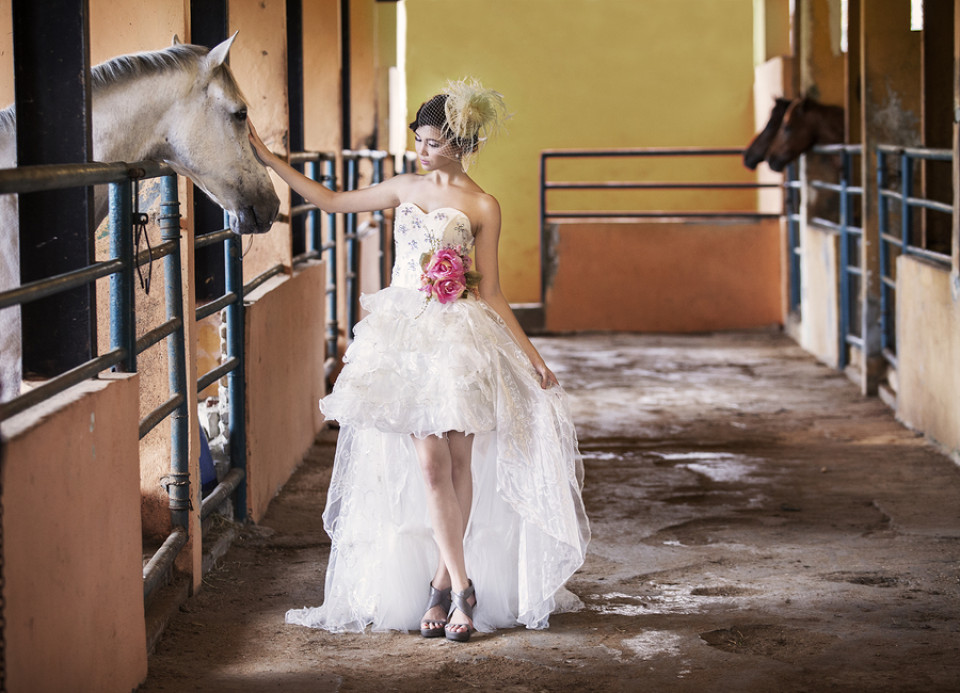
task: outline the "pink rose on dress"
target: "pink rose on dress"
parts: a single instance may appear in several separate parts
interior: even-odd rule
[[[420,290],[426,294],[428,301],[435,298],[443,304],[449,303],[466,296],[468,291],[476,293],[480,278],[479,273],[471,271],[472,261],[461,246],[440,248],[432,254],[424,253],[421,257],[421,265],[422,269]]]
[[[443,304],[459,299],[465,290],[466,285],[461,278],[454,278],[449,277],[437,279],[433,286],[433,292],[438,300]]]
[[[435,252],[431,260],[426,269],[426,275],[434,279],[449,278],[462,278],[465,271],[463,260],[455,248],[444,248]]]

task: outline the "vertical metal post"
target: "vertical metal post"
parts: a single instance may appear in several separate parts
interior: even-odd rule
[[[224,243],[226,293],[234,295],[235,299],[225,308],[228,358],[235,358],[237,363],[227,376],[228,383],[231,468],[244,471],[244,476],[237,488],[235,499],[235,516],[239,521],[247,518],[246,449],[245,410],[244,297],[241,236],[231,235]]]
[[[332,213],[327,213],[327,229],[328,239],[325,253],[327,266],[327,285],[326,289],[327,303],[327,358],[337,359],[338,354],[338,332],[339,331],[337,281],[338,276],[337,263],[336,215]],[[335,159],[331,157],[325,161],[325,177],[331,189],[336,190]]]
[[[877,213],[878,227],[880,279],[880,297],[881,353],[891,348],[890,331],[891,323],[889,315],[891,308],[891,290],[887,281],[891,277],[889,241],[885,239],[889,231],[888,198],[883,194],[887,186],[886,163],[886,153],[878,148],[876,153],[877,159],[877,200],[878,206]]]
[[[109,184],[110,210],[109,220],[111,253],[113,258],[121,260],[123,264],[123,270],[112,274],[110,278],[110,315],[111,349],[124,349],[124,358],[117,368],[122,372],[132,373],[137,371],[136,329],[133,276],[135,269],[135,261],[132,234],[132,206],[131,201],[132,187],[129,181]]]
[[[189,0],[191,43],[212,48],[228,38],[229,27],[229,0]],[[227,261],[223,256],[223,247],[213,244],[195,250],[194,260],[195,268],[195,297],[200,304],[217,298],[225,293],[224,267]],[[198,187],[194,185],[193,206],[194,229],[196,237],[230,227],[221,208],[215,203]]]
[[[340,0],[340,16],[341,68],[340,72],[341,82],[341,143],[344,148],[353,148],[352,139],[352,116],[351,105],[353,101],[351,97],[352,87],[352,62],[351,58],[352,48],[350,0]]]
[[[796,184],[798,180],[797,163],[792,163],[788,166],[787,179],[787,206],[786,215],[788,235],[789,307],[793,311],[801,308],[800,258],[799,253],[800,242],[799,235],[799,196]]]
[[[167,339],[170,396],[180,396],[181,401],[171,418],[171,471],[172,483],[169,488],[169,504],[173,526],[189,530],[189,511],[191,507],[189,467],[189,424],[183,317],[182,275],[180,259],[180,218],[176,176],[164,176],[161,181],[161,213],[159,219],[162,242],[172,241],[177,247],[164,258],[164,276],[167,320],[179,319],[180,325]]]
[[[379,274],[378,279],[378,287],[383,288],[386,284],[386,280],[391,266],[388,262],[390,255],[390,249],[387,242],[387,237],[385,220],[385,216],[382,210],[377,210],[373,212],[373,217],[378,229],[378,240],[380,255],[380,261],[378,265]],[[375,156],[372,161],[373,167],[372,186],[382,182],[384,174],[384,158],[380,156]]]
[[[288,132],[288,147],[290,152],[302,152],[305,147],[304,131],[303,44],[302,0],[286,0],[286,24],[287,90],[289,121]],[[296,256],[309,250],[308,220],[305,216],[297,215],[291,219],[292,254]],[[291,190],[291,208],[305,203],[302,196]],[[305,173],[312,163],[308,162],[304,164],[295,164],[294,168]],[[311,250],[317,250],[319,246],[314,246]],[[311,213],[310,218],[315,218]]]
[[[346,275],[346,335],[348,343],[353,340],[353,328],[357,321],[357,306],[359,299],[359,259],[357,235],[357,213],[349,213],[344,215],[345,219],[345,233],[347,270]],[[345,190],[355,190],[357,186],[357,161],[355,155],[344,156],[345,176]]]
[[[908,153],[902,152],[900,156],[902,189],[901,210],[901,253],[907,254],[911,239],[912,220],[911,209],[909,204],[909,200],[912,195],[913,186],[911,161]]]
[[[89,9],[87,0],[13,0],[6,12],[12,12],[17,155],[19,166],[86,162],[92,160],[91,117],[89,70]],[[86,267],[94,259],[92,187],[85,186],[19,195],[20,284]],[[23,338],[22,349],[24,374],[50,378],[89,360],[97,350],[95,284],[91,284],[24,304],[21,309]]]
[[[838,354],[838,369],[843,370],[848,363],[847,344],[850,321],[850,287],[848,209],[849,205],[848,194],[848,179],[850,168],[850,155],[845,150],[842,154],[842,161],[840,187],[840,209],[839,213],[840,231],[840,316]]]
[[[320,212],[316,209],[312,209],[307,215],[305,226],[305,250],[311,251],[318,259],[322,259],[322,245]],[[314,181],[318,181],[318,162],[314,161],[306,161],[304,168],[304,172],[307,177]]]
[[[539,192],[540,202],[539,218],[540,252],[540,287],[541,291],[540,298],[541,305],[545,307],[546,301],[547,279],[547,260],[549,239],[545,221],[546,217],[547,154],[541,152],[540,161],[540,188]]]

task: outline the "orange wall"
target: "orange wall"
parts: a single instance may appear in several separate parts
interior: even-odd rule
[[[782,322],[780,275],[780,226],[776,219],[753,223],[570,223],[558,224],[557,270],[547,295],[546,326],[549,331],[610,330],[657,332],[691,332],[768,326]]]
[[[285,0],[260,0],[253,2],[234,0],[229,5],[229,32],[239,31],[230,53],[230,67],[249,106],[249,116],[275,151],[286,152],[286,132],[288,127]],[[289,224],[277,221],[268,234],[246,237],[243,241],[244,256],[243,279],[249,281],[277,264],[288,266],[293,262]],[[279,177],[270,172],[281,201],[280,214],[289,213],[289,190]]]
[[[3,465],[3,535],[6,680],[9,691],[128,691],[137,687],[147,674],[142,578],[138,454],[138,377],[132,374],[85,382],[50,401],[1,424],[6,454]]]
[[[323,420],[318,404],[325,391],[324,357],[325,341],[325,316],[323,299],[326,283],[324,264],[311,263],[291,276],[272,279],[250,295],[246,315],[247,440],[247,497],[249,517],[255,522],[262,518],[270,501],[300,463],[322,425]]]

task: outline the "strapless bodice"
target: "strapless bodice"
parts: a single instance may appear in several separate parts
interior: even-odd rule
[[[395,259],[391,282],[392,286],[420,289],[422,269],[420,262],[423,253],[432,253],[441,248],[461,246],[463,254],[472,254],[474,240],[469,218],[461,211],[448,207],[442,207],[429,212],[424,211],[414,204],[408,202],[400,205],[396,210],[394,229]]]

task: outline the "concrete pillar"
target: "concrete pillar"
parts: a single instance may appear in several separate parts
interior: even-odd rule
[[[910,4],[900,0],[872,0],[860,3],[861,95],[863,110],[860,124],[864,151],[861,165],[864,193],[862,197],[863,239],[861,266],[863,280],[861,284],[862,326],[865,350],[859,385],[863,394],[876,394],[884,365],[880,350],[879,317],[880,274],[878,245],[876,159],[873,153],[877,144],[890,143],[907,146],[922,144],[921,105],[921,33],[910,31]]]

